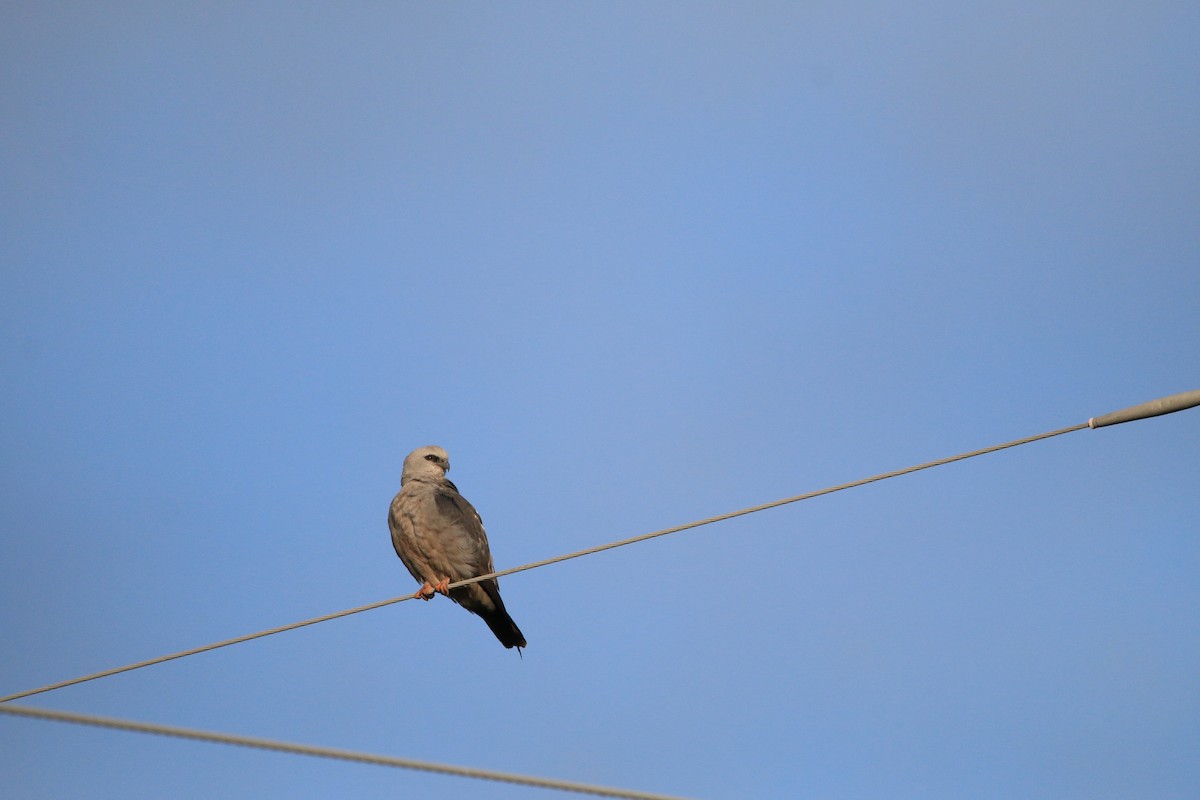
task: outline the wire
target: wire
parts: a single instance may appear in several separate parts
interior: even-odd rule
[[[154,658],[21,692],[0,697],[0,704],[10,701],[138,669],[248,641],[382,607],[407,600],[414,599],[413,595],[405,595],[317,617],[299,622],[289,624]]]
[[[70,723],[230,745],[235,745],[315,757],[319,757],[493,781],[614,798],[627,798],[633,800],[683,800],[672,796],[494,771],[410,759],[222,733],[67,712],[12,705],[0,706],[0,713]]]
[[[507,569],[454,582],[448,585],[450,589],[534,569],[675,533],[888,479],[1065,434],[1089,427],[1088,422],[913,466],[762,504],[684,524],[671,527]],[[291,630],[414,599],[414,595],[405,595],[369,604],[170,654],[0,697],[2,703],[142,668]]]

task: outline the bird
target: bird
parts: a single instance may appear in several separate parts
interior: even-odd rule
[[[404,459],[400,490],[391,502],[388,521],[394,550],[414,579],[423,584],[413,597],[428,601],[437,593],[443,594],[462,607],[483,619],[499,641],[507,648],[528,646],[523,634],[509,615],[501,598],[497,580],[493,578],[450,589],[450,583],[494,572],[493,559],[480,515],[445,476],[450,468],[448,453],[441,447],[431,445],[415,449]]]

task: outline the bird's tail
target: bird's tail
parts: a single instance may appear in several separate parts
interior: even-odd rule
[[[493,579],[450,591],[450,598],[483,619],[496,637],[507,648],[526,648],[526,639],[508,613],[499,593],[498,585]]]
[[[496,609],[480,615],[497,638],[506,648],[516,647],[521,648],[526,647],[526,641],[522,633],[501,604]]]

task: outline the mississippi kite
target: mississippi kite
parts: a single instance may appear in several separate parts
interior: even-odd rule
[[[480,515],[445,476],[450,467],[447,452],[437,445],[417,448],[406,457],[403,466],[400,491],[391,502],[389,526],[395,551],[412,576],[423,584],[414,597],[430,600],[435,592],[446,594],[450,599],[483,619],[505,648],[526,647],[526,640],[507,612],[499,593],[497,579],[491,579],[452,589],[447,588],[450,583],[494,572],[493,561]]]

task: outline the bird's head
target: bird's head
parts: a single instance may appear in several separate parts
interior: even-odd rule
[[[443,478],[450,468],[448,455],[444,449],[438,446],[424,446],[413,451],[404,459],[401,484],[411,479],[438,479]]]

